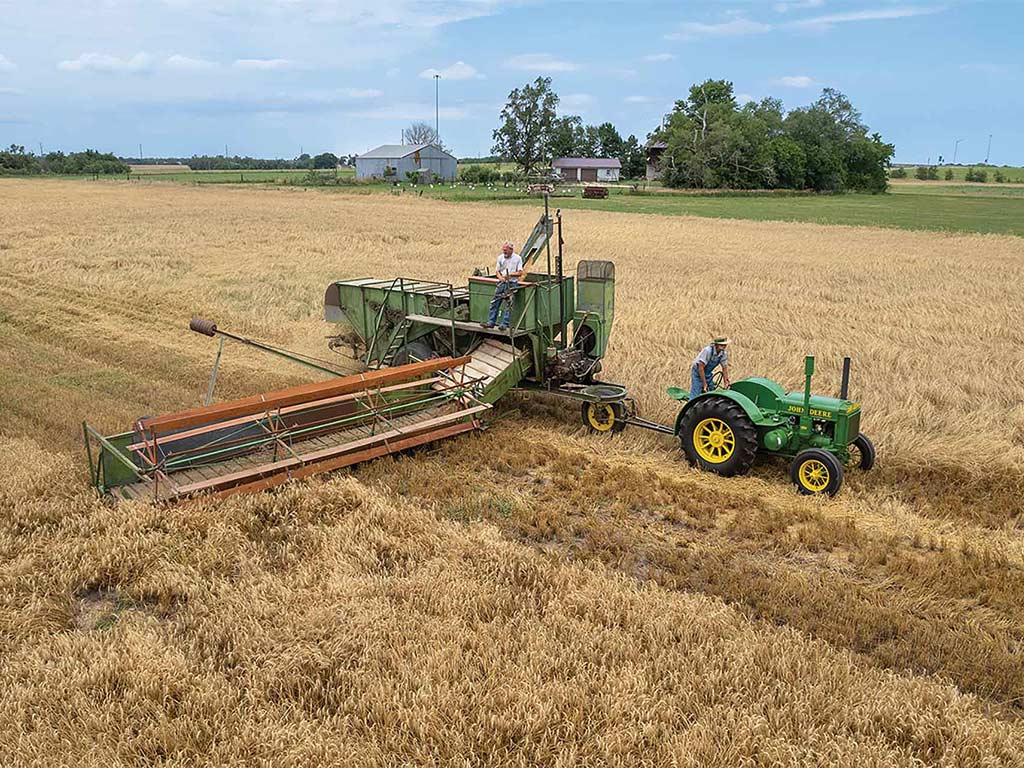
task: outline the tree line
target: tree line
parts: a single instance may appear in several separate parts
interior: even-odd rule
[[[656,145],[661,152],[659,163],[665,185],[684,188],[788,189],[836,192],[849,190],[884,192],[894,147],[868,128],[846,95],[827,87],[813,104],[786,112],[780,99],[770,98],[738,104],[730,81],[709,80],[691,87],[687,98],[678,100],[659,126],[648,134],[647,146]],[[588,126],[577,116],[557,116],[558,97],[547,77],[538,77],[534,82],[512,91],[500,115],[500,125],[493,131],[493,152],[529,173],[547,165],[554,157],[575,156],[619,158],[624,178],[639,178],[645,174],[646,152],[634,135],[624,140],[611,123]]]
[[[190,157],[142,158],[119,157],[111,153],[101,153],[91,149],[66,154],[60,151],[39,155],[26,150],[25,146],[13,144],[5,150],[0,150],[0,175],[64,174],[69,175],[122,175],[130,172],[130,164],[145,165],[180,165],[195,170],[307,170],[332,169],[342,165],[355,165],[355,155],[338,156],[328,151],[314,156],[304,153],[293,159],[266,159],[254,157],[194,155]]]
[[[130,172],[128,164],[111,153],[101,153],[91,149],[67,154],[59,151],[47,153],[41,156],[26,151],[24,146],[12,144],[5,150],[0,150],[0,175],[30,175],[46,173],[77,175],[100,175],[123,174]]]

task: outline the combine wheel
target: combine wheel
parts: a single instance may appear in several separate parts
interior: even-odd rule
[[[401,347],[395,354],[391,363],[392,366],[399,366],[418,361],[423,361],[438,358],[437,353],[432,349],[430,345],[422,341],[413,341]]]
[[[849,447],[850,451],[850,461],[845,465],[849,468],[855,467],[866,471],[871,469],[874,465],[876,457],[876,450],[871,440],[865,435],[861,433]]]
[[[620,403],[583,402],[581,412],[583,422],[590,432],[604,433],[611,432],[620,432],[625,428],[627,415],[624,406]]]
[[[810,448],[799,452],[794,459],[791,466],[791,479],[801,493],[807,495],[826,494],[833,497],[840,490],[843,480],[843,470],[840,461],[831,453],[823,449]]]
[[[753,424],[741,406],[733,401],[722,397],[701,399],[692,405],[683,418],[679,434],[683,451],[690,463],[723,476],[743,475],[748,471],[755,460],[757,449],[757,435]]]

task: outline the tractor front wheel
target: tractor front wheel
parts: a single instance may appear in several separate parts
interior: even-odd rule
[[[624,406],[620,403],[583,402],[581,409],[582,420],[588,431],[597,433],[620,432],[626,427],[626,412]]]
[[[757,449],[757,435],[754,425],[741,406],[732,400],[721,397],[703,398],[694,403],[684,415],[680,428],[679,436],[684,453],[690,463],[723,476],[744,475],[755,461]]]
[[[865,434],[859,434],[857,438],[850,445],[850,461],[847,463],[847,467],[856,467],[865,471],[872,469],[874,465],[876,457],[876,450],[871,440]]]
[[[794,459],[791,466],[791,479],[801,493],[807,495],[826,494],[833,497],[840,489],[843,482],[843,472],[842,465],[835,455],[823,449],[810,448],[799,452]]]

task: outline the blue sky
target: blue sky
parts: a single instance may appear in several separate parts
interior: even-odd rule
[[[847,93],[871,127],[896,144],[898,161],[952,160],[955,139],[960,139],[958,161],[982,162],[992,133],[991,162],[1024,165],[1024,90],[1021,86],[1024,1],[1011,0],[757,0],[673,2],[596,2],[592,0],[448,0],[444,2],[397,0],[0,0],[0,143],[69,150],[87,146],[117,153],[165,156],[222,153],[291,157],[305,151],[361,152],[378,144],[398,142],[404,125],[434,118],[434,71],[440,71],[441,137],[460,156],[488,154],[498,113],[509,91],[541,74],[552,76],[563,114],[580,114],[587,122],[612,121],[622,133],[644,138],[692,83],[710,77],[731,79],[742,98],[780,97],[788,108],[810,103],[825,85]]]

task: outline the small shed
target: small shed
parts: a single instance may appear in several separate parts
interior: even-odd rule
[[[356,179],[385,179],[401,181],[408,181],[410,173],[423,172],[423,176],[447,181],[454,180],[457,174],[457,162],[456,158],[436,145],[430,144],[421,144],[401,145],[383,145],[356,157]]]
[[[589,182],[616,182],[620,180],[621,162],[615,158],[558,158],[552,161],[552,168],[559,172],[564,181]]]
[[[663,154],[667,148],[667,144],[662,141],[652,141],[646,145],[646,179],[652,181],[660,179],[662,175],[662,170],[661,163]]]

